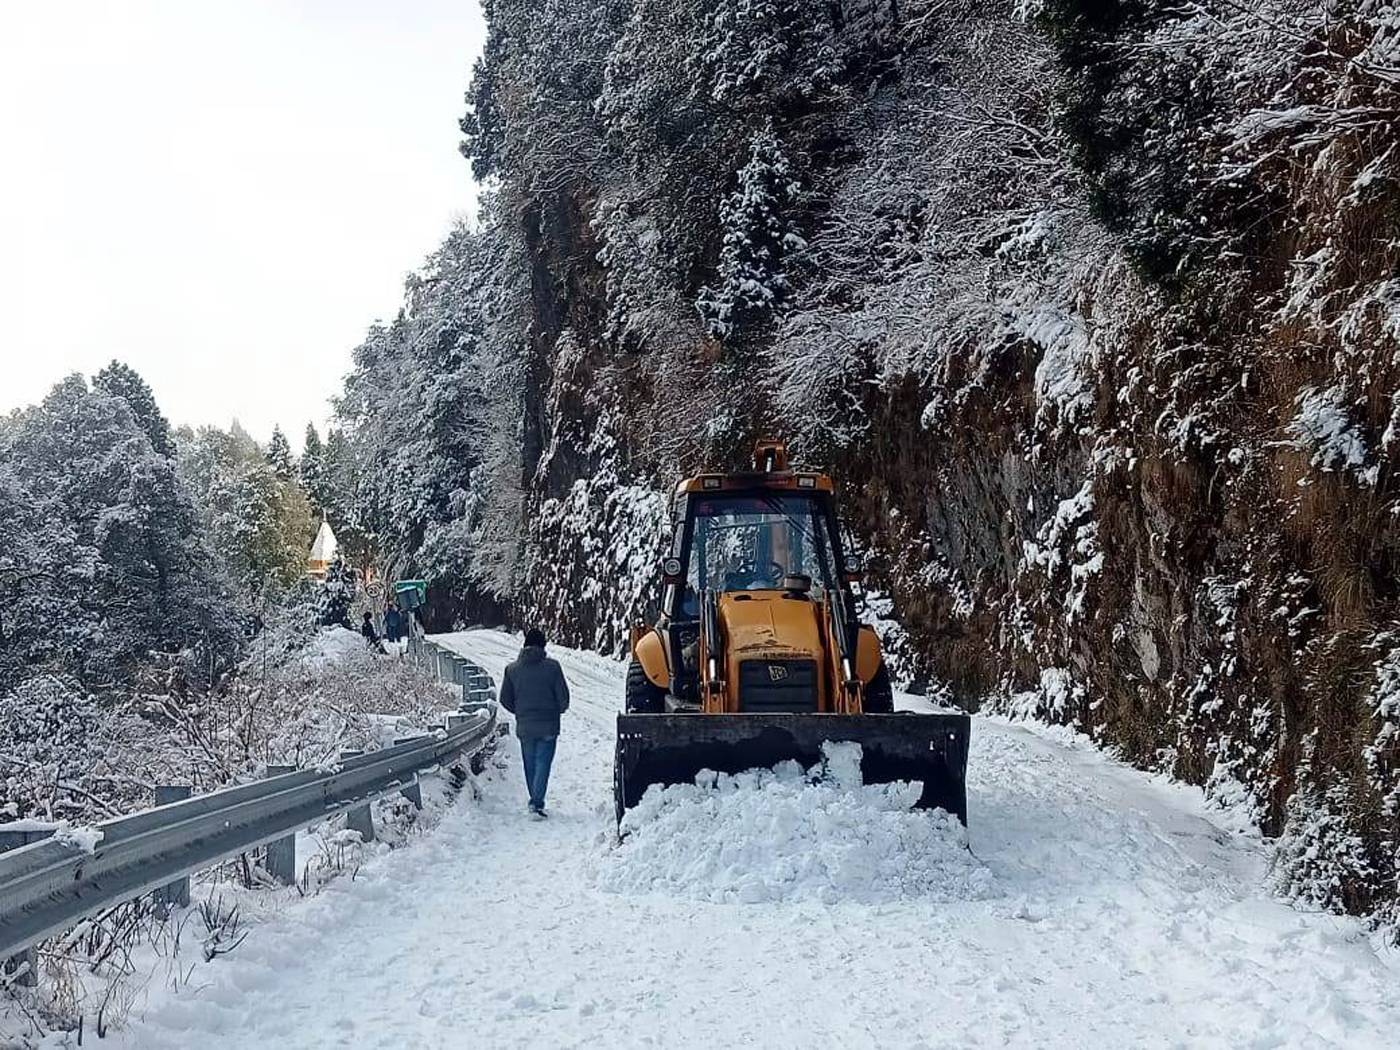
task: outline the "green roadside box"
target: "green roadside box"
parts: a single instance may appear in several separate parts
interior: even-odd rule
[[[401,580],[394,583],[394,593],[398,606],[402,609],[411,611],[418,608],[426,602],[426,581],[420,580]]]

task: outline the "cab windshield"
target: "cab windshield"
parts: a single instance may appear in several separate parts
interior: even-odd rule
[[[707,589],[730,591],[781,587],[785,576],[796,573],[810,577],[814,590],[828,590],[836,586],[832,539],[821,502],[808,495],[716,496],[692,496],[693,531],[690,546],[687,579],[691,595]]]

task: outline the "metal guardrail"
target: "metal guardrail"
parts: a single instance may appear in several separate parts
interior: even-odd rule
[[[373,838],[367,805],[378,798],[400,791],[421,805],[417,774],[479,752],[496,733],[496,705],[467,701],[469,679],[476,683],[485,672],[473,665],[446,679],[463,683],[463,711],[447,716],[447,729],[398,741],[395,746],[361,754],[344,753],[338,763],[327,768],[283,772],[258,781],[167,804],[96,825],[102,836],[92,853],[67,840],[50,837],[0,853],[0,961],[16,955],[107,907],[164,887],[168,900],[180,896],[180,882],[196,871],[264,845],[280,852],[280,863],[268,865],[281,882],[295,881],[293,851],[287,848],[297,830],[347,812],[349,826]]]
[[[460,685],[462,692],[461,700],[464,708],[468,705],[496,701],[497,694],[490,674],[472,661],[430,640],[422,639],[421,646],[422,659],[428,660],[439,678]]]

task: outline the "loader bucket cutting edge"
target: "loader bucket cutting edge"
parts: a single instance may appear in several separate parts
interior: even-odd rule
[[[966,774],[971,719],[965,714],[842,714],[618,714],[615,774],[616,820],[639,802],[649,785],[691,783],[702,769],[733,774],[794,759],[807,769],[821,761],[823,742],[852,741],[862,746],[861,770],[865,784],[918,780],[924,787],[917,808],[941,808],[967,823]]]

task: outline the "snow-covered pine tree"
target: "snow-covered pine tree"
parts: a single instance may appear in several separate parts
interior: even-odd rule
[[[319,498],[324,492],[325,452],[320,435],[313,423],[308,423],[305,434],[303,452],[299,462],[299,474],[301,483],[312,503],[319,510],[324,510]]]
[[[708,38],[698,57],[699,64],[709,76],[711,94],[715,101],[742,105],[767,92],[780,75],[789,58],[789,42],[784,31],[782,5],[772,0],[721,0],[707,17]]]
[[[279,425],[275,426],[264,456],[278,478],[288,482],[296,477],[296,466],[288,440]]]
[[[319,480],[319,489],[310,493],[312,499],[332,521],[341,547],[358,563],[367,563],[373,544],[372,539],[361,526],[356,501],[358,470],[355,454],[349,438],[342,427],[331,427],[326,436]]]
[[[55,655],[71,654],[74,670],[87,686],[124,682],[153,651],[189,653],[204,674],[232,662],[240,645],[239,605],[205,539],[194,507],[171,459],[157,450],[126,397],[109,395],[75,375],[58,384],[43,402],[21,414],[5,444],[4,456],[12,476],[11,487],[38,501],[44,517],[30,526],[35,532],[26,548],[31,565],[49,565],[43,599],[66,611],[70,621],[52,625],[47,637]],[[53,564],[48,550],[57,550],[63,561]]]
[[[318,595],[317,614],[319,623],[324,626],[339,626],[350,627],[349,612],[357,593],[357,576],[338,553],[328,567]]]
[[[100,639],[101,611],[87,598],[98,568],[97,550],[81,541],[62,501],[46,483],[32,488],[25,466],[14,462],[4,434],[0,431],[0,693],[19,682],[28,667],[46,663],[70,667],[88,647]]]
[[[280,478],[257,444],[243,432],[206,427],[193,434],[181,433],[179,465],[181,474],[193,493],[210,542],[230,575],[253,595],[265,595],[290,586],[301,577],[315,527],[309,502],[296,480]]]
[[[795,99],[810,98],[834,85],[843,63],[835,43],[843,6],[826,0],[722,0],[703,6],[704,25],[692,63],[696,74],[706,83],[710,98],[729,109],[778,116]]]
[[[170,459],[175,453],[168,422],[160,411],[151,388],[135,370],[121,362],[114,360],[93,377],[93,388],[111,396],[124,399],[150,441],[151,447],[159,454]]]
[[[726,341],[745,329],[766,321],[793,290],[783,263],[789,253],[807,246],[791,217],[801,187],[770,124],[753,136],[748,161],[736,174],[737,186],[721,203],[720,223],[723,233],[717,286],[702,288],[696,305],[713,335]]]

